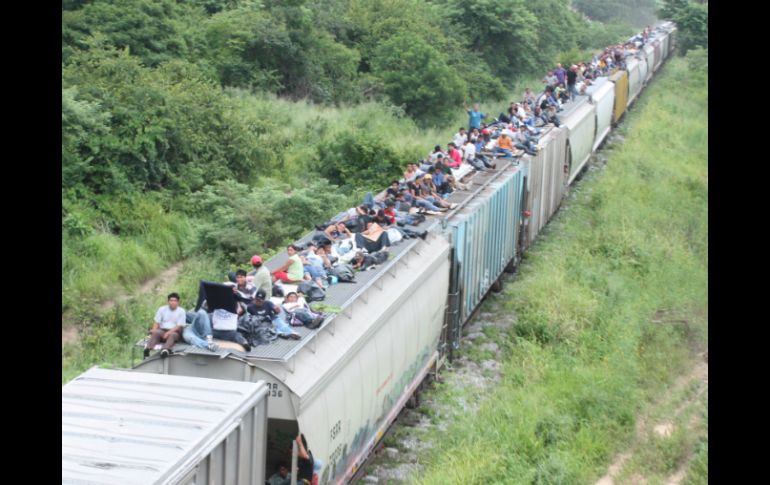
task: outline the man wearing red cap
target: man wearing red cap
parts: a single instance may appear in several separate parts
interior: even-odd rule
[[[254,255],[251,259],[251,263],[254,269],[247,274],[254,277],[252,283],[257,289],[259,291],[260,289],[264,291],[266,295],[272,295],[272,280],[270,272],[263,264],[262,258],[258,255]]]

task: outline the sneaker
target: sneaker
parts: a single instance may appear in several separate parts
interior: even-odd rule
[[[148,348],[144,348],[143,353],[143,358],[145,359],[149,357],[150,353],[150,349]]]
[[[450,209],[455,209],[458,205],[457,203],[451,203],[449,209],[452,210]]]
[[[161,356],[161,358],[167,358],[173,352],[168,349],[162,349],[160,354]]]
[[[292,333],[288,335],[287,338],[293,340],[301,340],[302,338],[299,334],[295,333]]]
[[[216,343],[212,341],[213,342],[208,342],[207,347],[209,351],[215,352],[219,350],[219,345]]]
[[[427,210],[423,213],[430,215],[441,215],[441,212],[429,210]]]
[[[323,316],[319,316],[313,320],[308,326],[307,324],[307,328],[312,329],[316,329],[322,324],[325,319],[325,317]]]

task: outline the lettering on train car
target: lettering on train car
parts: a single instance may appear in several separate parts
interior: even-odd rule
[[[283,397],[283,393],[281,389],[279,389],[279,387],[278,383],[272,382],[273,383],[269,383],[269,388],[268,397]]]

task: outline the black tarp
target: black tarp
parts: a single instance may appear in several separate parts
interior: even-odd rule
[[[233,313],[237,313],[237,304],[233,291],[233,287],[224,284],[200,280],[198,299],[195,310],[198,311],[205,299],[207,306],[207,311],[212,312],[217,309],[224,309]]]

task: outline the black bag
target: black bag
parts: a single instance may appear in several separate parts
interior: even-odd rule
[[[248,342],[252,346],[262,345],[270,343],[278,338],[278,334],[271,322],[260,318],[260,317],[246,313],[239,318],[237,330]]]
[[[315,301],[321,301],[325,299],[325,292],[315,284],[304,281],[297,286],[297,291],[305,296],[306,301],[310,302]]]

